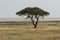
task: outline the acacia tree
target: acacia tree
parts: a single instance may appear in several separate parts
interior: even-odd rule
[[[27,14],[27,18],[30,18],[32,22],[32,23],[34,26],[34,28],[36,28],[39,20],[39,17],[42,16],[43,17],[49,15],[49,13],[48,12],[41,9],[42,8],[34,7],[27,7],[23,9],[17,12],[16,11],[16,15],[22,16],[20,15],[22,15],[26,16]]]

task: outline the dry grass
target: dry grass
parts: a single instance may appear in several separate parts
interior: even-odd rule
[[[38,28],[34,29],[32,25],[0,25],[0,40],[60,40],[60,27],[52,26],[38,26]]]

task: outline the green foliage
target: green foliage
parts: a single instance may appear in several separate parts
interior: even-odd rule
[[[26,8],[21,10],[16,13],[16,15],[20,15],[18,16],[23,15],[34,15],[45,16],[49,15],[49,13],[45,11],[40,8],[36,7],[28,7]]]

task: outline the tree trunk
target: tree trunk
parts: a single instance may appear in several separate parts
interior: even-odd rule
[[[36,21],[37,20],[35,24],[34,23],[34,28],[37,28],[38,21],[38,17],[36,17]]]
[[[38,17],[36,17],[36,21],[34,21],[33,16],[31,17],[32,23],[34,26],[34,28],[37,28],[38,21]]]
[[[37,28],[37,24],[34,24],[34,28]]]

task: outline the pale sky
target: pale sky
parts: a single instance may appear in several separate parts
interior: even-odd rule
[[[50,14],[48,17],[51,17],[60,18],[60,0],[0,0],[0,18],[16,18],[20,17],[16,15],[16,12],[26,7],[38,7],[43,9],[44,10],[48,11]]]

